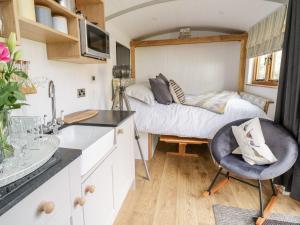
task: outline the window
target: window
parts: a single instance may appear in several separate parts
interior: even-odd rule
[[[271,54],[267,54],[253,58],[253,62],[249,65],[254,67],[250,69],[252,69],[253,70],[252,83],[255,84],[261,85],[276,86],[278,85],[278,83],[280,72],[281,61],[282,51],[276,51]]]

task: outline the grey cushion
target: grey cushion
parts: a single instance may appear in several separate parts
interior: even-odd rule
[[[163,104],[167,105],[172,103],[173,101],[173,99],[169,90],[169,88],[165,81],[160,78],[154,78],[149,80],[151,88],[151,89],[157,102],[161,103],[159,104]]]
[[[266,143],[279,161],[271,165],[259,166],[255,165],[253,166],[245,162],[242,157],[231,154],[232,152],[238,145],[232,132],[232,126],[238,126],[249,119],[243,119],[228,124],[219,130],[213,139],[210,146],[211,148],[212,154],[215,159],[222,167],[239,176],[248,179],[266,180],[274,178],[281,175],[290,169],[296,161],[298,154],[298,145],[291,135],[282,127],[269,120],[264,119],[260,119],[262,129]]]
[[[161,79],[169,86],[169,81],[164,75],[160,73],[157,77],[156,75],[156,78],[160,78]]]

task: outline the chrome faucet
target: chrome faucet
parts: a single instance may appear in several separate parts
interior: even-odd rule
[[[51,98],[51,104],[52,112],[52,116],[51,123],[54,124],[56,123],[56,105],[55,88],[54,83],[52,80],[49,82],[48,91],[49,98]]]
[[[56,104],[55,87],[54,82],[51,80],[49,83],[48,90],[48,94],[51,101],[52,117],[50,122],[47,122],[47,115],[44,115],[44,122],[43,129],[44,133],[51,133],[56,134],[58,133],[58,129],[64,124],[63,119],[63,111],[61,111],[61,117],[58,121],[56,117]]]

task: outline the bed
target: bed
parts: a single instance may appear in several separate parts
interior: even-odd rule
[[[266,112],[261,108],[241,98],[238,94],[227,102],[224,114],[220,114],[203,109],[203,108],[178,104],[163,105],[156,102],[152,105],[146,104],[129,96],[129,100],[132,110],[136,111],[135,120],[137,128],[141,134],[141,141],[144,149],[148,150],[143,152],[147,159],[151,159],[154,153],[157,142],[160,135],[164,136],[164,140],[168,140],[173,137],[173,143],[181,143],[175,141],[174,137],[178,137],[182,138],[187,137],[186,142],[199,141],[194,144],[208,142],[200,140],[208,140],[212,139],[216,132],[222,127],[228,123],[240,119],[258,117],[263,118],[267,118]],[[186,96],[187,99],[193,96]],[[187,145],[183,143],[184,147]]]

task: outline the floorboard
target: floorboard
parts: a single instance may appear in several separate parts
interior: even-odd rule
[[[149,166],[152,178],[150,182],[144,179],[144,170],[141,161],[136,161],[136,188],[130,191],[119,213],[114,225],[215,225],[212,207],[215,204],[221,204],[236,207],[251,209],[258,209],[259,205],[258,200],[258,193],[256,189],[236,181],[232,180],[218,193],[212,196],[206,198],[202,197],[202,193],[206,190],[217,170],[218,169],[211,158],[207,145],[192,145],[188,146],[188,152],[199,154],[199,158],[189,157],[183,158],[166,154],[167,151],[177,151],[177,145],[159,142],[155,155]],[[271,212],[292,215],[300,215],[300,203],[295,201],[287,196],[281,196]],[[266,190],[264,194],[265,200],[271,194],[270,189],[267,182],[264,186]]]

